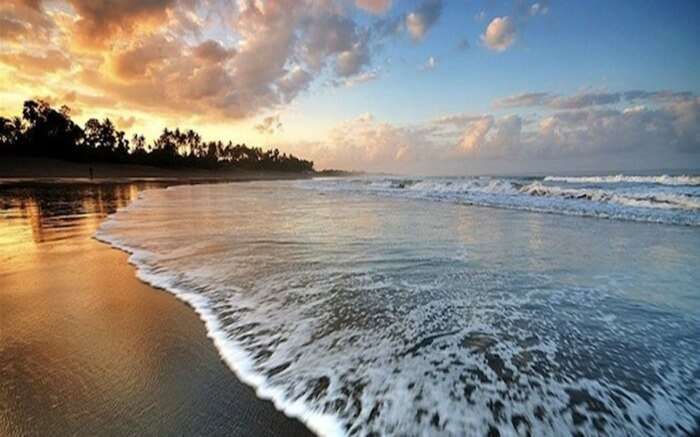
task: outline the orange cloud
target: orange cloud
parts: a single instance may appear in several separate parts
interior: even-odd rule
[[[10,18],[0,16],[0,40],[15,41],[19,41],[22,37],[28,31],[28,27],[23,22],[14,20]]]
[[[355,2],[356,6],[362,9],[370,12],[374,14],[381,14],[387,11],[391,7],[392,1],[390,0],[356,0]]]
[[[140,79],[154,74],[160,72],[162,66],[178,56],[182,49],[179,43],[168,39],[159,35],[157,35],[141,41],[136,45],[125,50],[111,55],[111,64],[113,71],[117,77],[127,80]]]
[[[325,75],[335,76],[343,80],[325,82],[330,85],[367,78],[371,61],[372,31],[354,20],[340,0],[271,0],[262,2],[253,0],[228,1],[194,0],[65,0],[61,3],[23,0],[8,0],[0,6],[1,39],[13,42],[0,52],[0,63],[6,66],[0,90],[18,94],[10,84],[21,81],[37,95],[52,93],[53,97],[85,109],[93,108],[147,111],[155,117],[200,118],[216,122],[254,117],[263,112],[277,112],[304,92],[317,77]],[[361,4],[377,11],[391,3],[385,0]]]
[[[51,34],[56,28],[55,24],[52,21],[44,12],[41,7],[41,2],[37,0],[4,0],[0,6],[0,41],[11,42],[44,43],[48,42]]]
[[[164,26],[167,22],[169,8],[175,7],[178,2],[174,0],[121,0],[117,1],[105,0],[68,0],[79,17],[74,25],[72,38],[81,46],[89,48],[100,48],[116,37],[127,37],[139,30],[146,31],[152,31]]]
[[[25,53],[18,53],[0,54],[0,62],[1,62],[17,70],[21,70],[23,73],[38,74],[43,74],[54,73],[58,71],[71,69],[71,60],[58,50],[49,50],[43,55],[37,55]]]

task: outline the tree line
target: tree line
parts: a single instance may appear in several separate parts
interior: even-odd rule
[[[205,141],[194,130],[165,129],[157,139],[148,143],[143,135],[134,134],[130,139],[107,118],[102,121],[92,117],[82,127],[71,120],[69,107],[63,106],[59,109],[52,108],[50,104],[41,100],[29,100],[24,103],[21,116],[10,118],[0,117],[0,154],[45,157],[81,162],[101,162],[138,164],[174,168],[237,168],[251,170],[265,170],[298,172],[313,171],[313,162],[280,152],[276,149],[263,151],[260,147],[249,147],[244,144],[224,143],[220,141]]]

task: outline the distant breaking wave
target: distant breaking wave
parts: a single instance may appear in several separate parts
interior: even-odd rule
[[[573,177],[517,178],[467,177],[455,178],[368,178],[342,179],[301,182],[302,186],[323,191],[340,191],[449,202],[528,211],[678,225],[700,226],[700,176],[627,176],[617,175],[601,177]]]
[[[657,176],[627,176],[619,174],[608,176],[590,176],[574,177],[548,176],[544,178],[545,181],[554,182],[583,183],[602,184],[625,183],[632,183],[653,184],[677,186],[682,185],[696,186],[700,185],[700,176],[686,176],[688,175],[674,176],[665,175]]]
[[[700,209],[700,198],[680,194],[647,192],[649,193],[627,194],[617,193],[599,189],[569,189],[558,187],[545,186],[539,183],[534,183],[524,187],[519,191],[534,196],[540,196],[559,197],[567,199],[586,200],[602,203],[612,203],[623,206],[647,208],[677,209],[696,210]]]

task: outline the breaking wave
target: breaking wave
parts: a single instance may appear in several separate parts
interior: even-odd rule
[[[419,199],[446,201],[483,206],[612,219],[696,226],[700,226],[700,184],[700,176],[620,176],[598,177],[560,177],[548,176],[544,178],[496,178],[484,177],[462,178],[367,178],[306,181],[299,184],[304,187],[324,191],[343,191]]]
[[[653,184],[677,186],[682,185],[696,186],[700,185],[700,176],[689,176],[685,175],[677,176],[662,175],[658,176],[630,176],[618,174],[620,175],[602,176],[588,176],[574,177],[548,176],[543,179],[546,181],[576,183],[600,183],[604,184],[621,183]]]

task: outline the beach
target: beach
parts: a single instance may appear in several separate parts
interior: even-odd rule
[[[130,252],[139,277],[191,304],[203,319],[213,342],[232,370],[287,414],[297,417],[321,436],[357,435],[696,435],[700,423],[699,392],[700,304],[697,291],[700,238],[696,202],[700,181],[695,175],[629,177],[610,175],[596,178],[520,177],[369,177],[178,186],[146,192],[127,209],[118,211],[100,226],[96,237]]]
[[[367,177],[204,184],[174,184],[162,181],[120,183],[12,182],[0,186],[0,435],[312,435],[336,436],[349,435],[695,435],[700,427],[698,384],[700,333],[698,199],[700,179],[697,175],[611,176],[592,177]]]
[[[240,181],[277,179],[296,179],[312,176],[298,172],[262,171],[239,169],[227,169],[165,168],[140,165],[96,162],[98,163],[83,163],[39,157],[17,156],[3,156],[0,160],[0,183],[13,181],[30,182],[42,181],[47,182],[62,178],[70,178],[75,182],[133,182],[143,181],[194,182],[200,183],[205,182]]]
[[[397,0],[149,0],[1,0],[0,13],[0,437],[50,436],[425,437],[700,436],[700,1],[597,2]]]
[[[107,215],[132,202],[141,191],[166,186],[164,182],[135,183],[23,184],[14,182],[0,187],[0,432],[4,436],[79,435],[235,435],[243,436],[312,435],[303,425],[277,411],[271,403],[257,398],[253,389],[240,382],[221,359],[196,313],[187,305],[170,294],[147,285],[136,278],[134,269],[127,261],[128,255],[94,239],[93,234]]]

